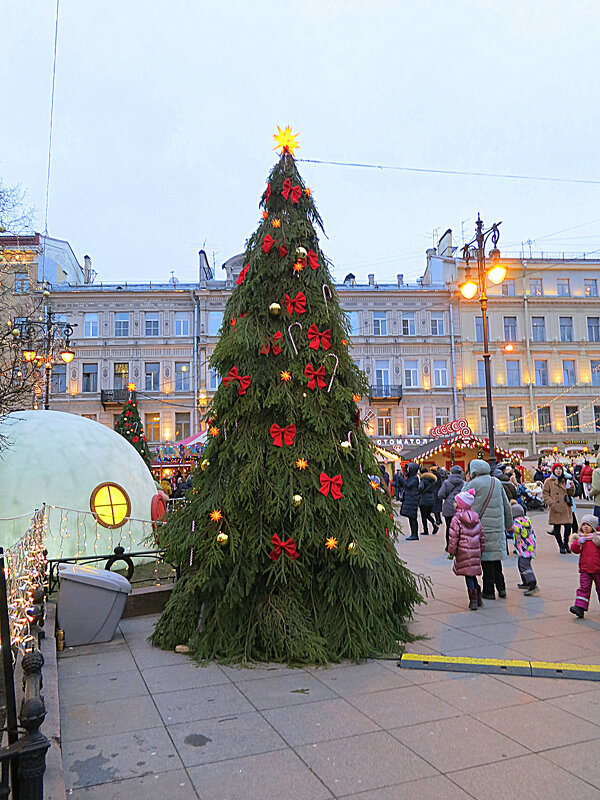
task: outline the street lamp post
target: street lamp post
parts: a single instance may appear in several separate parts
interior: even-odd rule
[[[459,290],[466,299],[472,299],[478,292],[482,316],[483,341],[484,349],[483,353],[486,395],[486,404],[489,448],[489,463],[492,474],[497,464],[495,446],[493,410],[491,387],[491,375],[487,311],[488,303],[486,288],[488,280],[495,285],[501,284],[506,275],[506,268],[500,264],[500,253],[496,246],[499,239],[499,229],[500,222],[493,224],[488,230],[484,230],[483,222],[478,214],[474,238],[463,247],[463,257],[466,269],[464,282],[459,285]],[[490,237],[492,242],[492,248],[489,253],[489,265],[486,266],[485,246]],[[477,278],[472,277],[470,263],[474,258],[477,264]]]
[[[44,364],[45,372],[44,401],[44,409],[49,411],[51,375],[53,366],[61,361],[65,364],[71,363],[75,354],[69,345],[76,324],[60,323],[55,320],[55,315],[47,305],[45,319],[38,321],[28,321],[26,337],[27,341],[23,349],[23,356],[26,362],[37,360],[40,365]],[[39,353],[34,343],[36,330],[40,336],[42,347]]]

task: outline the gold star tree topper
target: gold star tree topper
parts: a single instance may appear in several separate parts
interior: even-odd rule
[[[281,154],[286,153],[286,152],[294,156],[294,151],[300,147],[296,140],[299,134],[293,134],[289,125],[282,130],[278,125],[278,133],[273,135],[276,145],[273,149],[277,150],[281,149]]]

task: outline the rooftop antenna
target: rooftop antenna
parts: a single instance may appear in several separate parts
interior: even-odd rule
[[[464,224],[470,220],[466,219],[462,221],[461,222],[461,232],[462,244],[464,247],[465,241],[465,237]]]
[[[439,241],[437,234],[439,230],[439,226],[438,228],[434,228],[432,234],[432,243],[434,248],[437,248]]]

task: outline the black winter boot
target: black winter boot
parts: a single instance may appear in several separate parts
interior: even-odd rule
[[[469,610],[477,610],[478,606],[477,590],[468,590],[469,601]]]

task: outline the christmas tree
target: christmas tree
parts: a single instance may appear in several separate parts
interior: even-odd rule
[[[228,662],[275,661],[294,663],[322,663],[400,652],[400,642],[411,639],[406,626],[425,582],[411,574],[396,554],[392,507],[374,477],[380,473],[356,405],[369,386],[348,352],[349,328],[314,229],[323,227],[309,188],[304,185],[294,161],[295,137],[287,127],[275,137],[283,151],[261,199],[262,221],[247,245],[243,267],[226,308],[220,337],[210,364],[224,378],[212,402],[208,442],[200,470],[196,471],[190,504],[171,518],[161,535],[168,561],[181,564],[181,576],[152,636],[154,643],[169,649],[187,640],[196,658]]]
[[[135,384],[131,383],[126,386],[129,391],[128,400],[124,403],[121,414],[115,426],[115,430],[125,438],[137,451],[143,459],[147,466],[151,471],[151,458],[139,412],[137,408],[137,402],[135,392]]]

